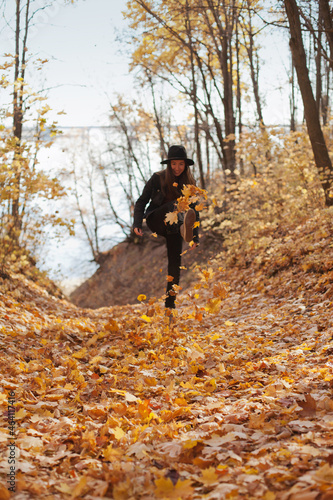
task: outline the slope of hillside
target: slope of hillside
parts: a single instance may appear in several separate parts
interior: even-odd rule
[[[71,293],[70,300],[80,307],[96,308],[117,305],[133,304],[137,302],[138,295],[142,293],[149,297],[162,297],[166,287],[167,265],[167,257],[165,239],[161,237],[153,237],[147,229],[142,240],[138,238],[127,240],[119,244],[106,253],[103,262],[93,276],[83,283]],[[184,254],[182,258],[182,264],[186,269],[182,270],[180,284],[185,291],[197,278],[196,265],[205,263],[221,250],[222,240],[218,238],[213,238],[208,234],[201,234],[199,247],[194,250],[184,243]]]
[[[273,232],[269,247],[229,255],[229,265],[219,256],[201,271],[198,281],[181,294],[175,318],[166,317],[161,299],[147,301],[134,305],[95,309],[81,309],[68,302],[51,296],[41,287],[21,276],[0,280],[0,368],[2,376],[0,384],[0,498],[7,500],[82,498],[86,500],[105,498],[117,500],[194,499],[333,500],[333,464],[333,313],[333,225],[330,211],[323,211],[307,221],[285,228],[283,233]]]

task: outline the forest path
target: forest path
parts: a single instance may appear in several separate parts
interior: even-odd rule
[[[299,500],[307,498],[325,500],[332,499],[333,413],[332,384],[333,379],[332,304],[325,296],[305,289],[311,277],[318,282],[316,275],[306,275],[303,281],[290,269],[264,280],[258,267],[225,270],[213,265],[202,270],[201,277],[193,288],[181,295],[175,318],[170,322],[161,301],[93,310],[79,309],[69,303],[49,296],[36,285],[23,278],[1,283],[1,369],[3,376],[0,398],[2,406],[0,439],[2,451],[0,474],[6,486],[8,426],[7,414],[10,395],[15,399],[15,471],[16,491],[10,498],[112,498],[116,499],[193,498],[221,499],[226,498]],[[7,487],[1,486],[0,498],[9,498]]]

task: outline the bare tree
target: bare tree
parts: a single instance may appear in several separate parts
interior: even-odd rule
[[[316,165],[318,170],[324,192],[326,206],[333,206],[333,199],[330,195],[332,185],[333,173],[333,169],[331,161],[320,124],[319,113],[314,95],[307,65],[306,55],[303,42],[300,17],[296,0],[284,0],[284,4],[289,22],[290,38],[290,46],[293,60],[302,97],[305,117]]]

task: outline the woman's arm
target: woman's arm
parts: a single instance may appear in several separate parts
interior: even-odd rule
[[[136,202],[134,208],[134,217],[133,228],[136,235],[142,236],[142,224],[146,205],[148,204],[152,196],[154,184],[154,178],[157,174],[155,173],[148,181],[145,186],[143,190],[141,195]]]

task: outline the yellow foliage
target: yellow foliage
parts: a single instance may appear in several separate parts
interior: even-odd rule
[[[155,493],[158,498],[164,498],[168,499],[173,500],[185,499],[192,495],[193,491],[192,485],[192,480],[183,480],[185,481],[178,480],[175,486],[172,482],[170,478],[160,478],[155,481],[156,489]]]

